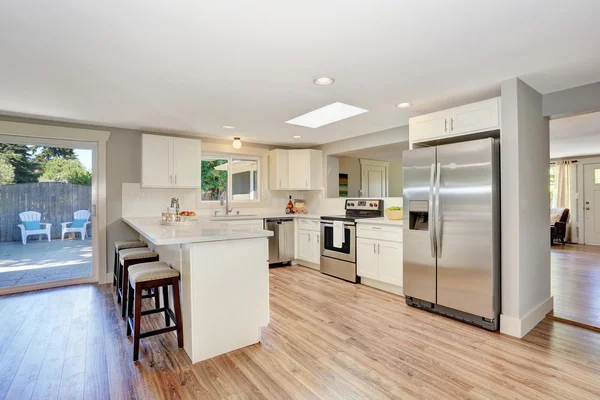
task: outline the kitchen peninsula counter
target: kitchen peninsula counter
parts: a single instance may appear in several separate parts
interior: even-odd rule
[[[164,226],[160,224],[160,217],[134,217],[122,219],[135,230],[154,252],[159,254],[160,261],[164,261],[180,272],[184,344],[184,348],[193,363],[198,362],[260,342],[260,329],[269,323],[269,312],[268,237],[274,234],[270,231],[265,231],[260,223],[228,221],[217,221],[200,218],[198,225],[182,226]]]

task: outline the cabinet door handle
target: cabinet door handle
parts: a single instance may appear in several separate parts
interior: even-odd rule
[[[451,118],[451,130],[452,132],[454,128],[453,127],[453,118]]]
[[[282,185],[282,181],[280,178],[279,184],[280,188]]]
[[[447,132],[447,119],[445,119],[445,132]]]
[[[177,184],[177,175],[175,175],[175,178],[174,183]]]
[[[372,229],[377,230],[381,230],[381,228],[379,227],[371,227]]]
[[[376,245],[374,242],[373,246],[373,250],[374,248],[373,253],[376,254]]]
[[[378,254],[380,254],[380,245],[378,242],[377,246]]]
[[[320,243],[320,238],[321,237],[317,236],[317,243]]]
[[[312,241],[311,240],[311,236],[310,235],[306,236],[308,237],[308,242]]]
[[[170,175],[169,180],[170,185],[172,182],[173,184],[173,179],[172,175]]]
[[[305,183],[305,187],[308,188],[308,182],[306,179]]]

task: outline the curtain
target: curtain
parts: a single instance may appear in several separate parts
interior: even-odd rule
[[[573,208],[571,202],[573,192],[575,185],[576,174],[575,171],[575,164],[570,161],[556,161],[556,169],[554,191],[552,198],[552,208],[561,207],[568,208],[572,214]],[[571,215],[567,224],[567,231],[566,240],[571,242]]]

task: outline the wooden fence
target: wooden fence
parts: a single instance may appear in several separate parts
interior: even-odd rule
[[[16,225],[21,223],[19,213],[26,211],[36,211],[41,213],[41,223],[52,223],[51,233],[52,238],[61,238],[61,222],[68,222],[73,221],[73,213],[78,210],[91,210],[91,186],[57,182],[43,182],[41,183],[33,183],[6,185],[0,185],[0,242],[21,241],[20,230]],[[89,224],[87,234],[91,236],[91,224]]]

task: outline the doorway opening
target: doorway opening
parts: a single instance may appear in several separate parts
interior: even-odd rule
[[[96,156],[96,145],[92,143],[2,136],[0,140],[0,293],[10,293],[91,281],[94,276],[94,258],[97,229],[95,225],[95,199],[94,168]]]
[[[550,121],[550,185],[551,207],[550,220],[552,284],[552,293],[554,297],[554,310],[548,315],[552,318],[600,331],[600,112],[586,114],[557,119]]]

